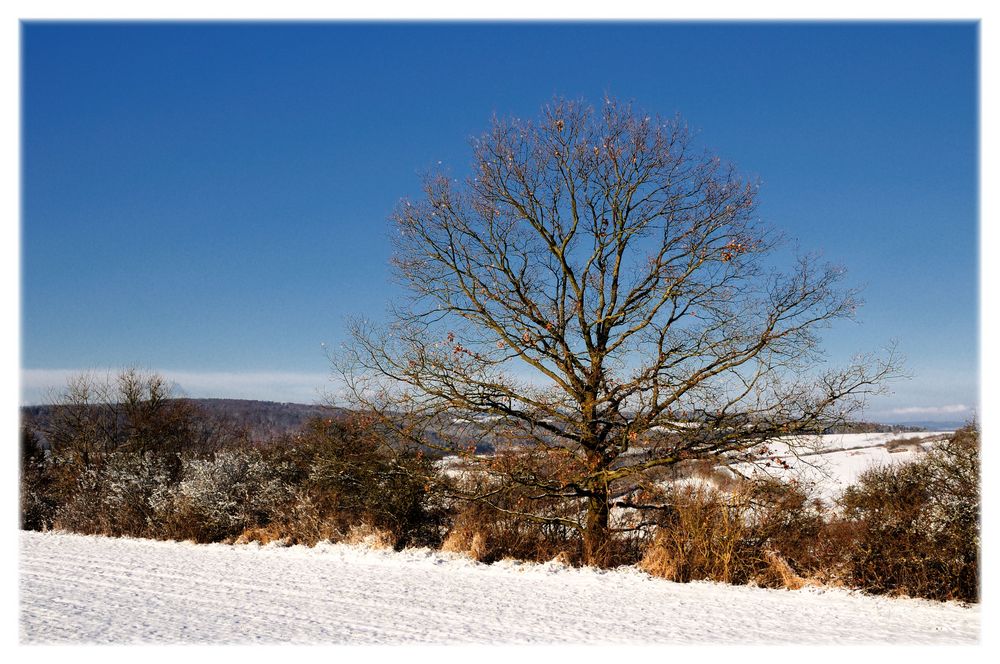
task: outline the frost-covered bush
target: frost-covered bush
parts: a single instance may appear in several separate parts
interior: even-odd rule
[[[21,489],[21,527],[35,529],[53,527],[88,533],[160,537],[178,520],[174,518],[172,496],[178,479],[180,454],[205,454],[225,444],[242,441],[242,428],[229,426],[201,411],[191,400],[173,398],[168,384],[162,377],[130,368],[104,379],[85,374],[72,377],[54,405],[46,406],[23,422]]]
[[[27,530],[44,530],[51,526],[55,501],[52,494],[52,479],[49,473],[44,451],[36,434],[30,426],[22,425],[20,435],[20,480],[19,484],[20,512],[20,528]]]
[[[55,527],[74,531],[115,536],[157,536],[171,507],[171,492],[169,460],[163,456],[150,453],[118,451],[108,455],[102,465],[76,471],[72,490],[56,511],[54,519]]]
[[[103,491],[103,507],[106,511],[111,535],[156,536],[162,521],[171,507],[171,474],[168,459],[161,455],[145,452],[141,453],[117,453],[110,455],[107,465],[102,469]]]
[[[66,496],[56,507],[53,519],[53,528],[88,534],[104,534],[108,531],[107,514],[102,501],[102,478],[99,469],[92,467],[76,471],[72,478],[73,486],[71,492],[64,489]]]
[[[200,541],[213,541],[235,537],[247,529],[267,524],[286,509],[294,494],[294,480],[297,470],[289,461],[266,455],[261,450],[237,448],[219,451],[210,458],[187,458],[183,460],[182,478],[176,490],[176,501],[192,531],[188,535]]]

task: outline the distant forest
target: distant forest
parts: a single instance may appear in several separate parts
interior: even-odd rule
[[[234,399],[186,399],[177,399],[190,403],[207,419],[241,430],[251,442],[263,442],[300,431],[308,421],[319,418],[324,419],[341,417],[345,410],[331,406]],[[32,423],[36,429],[45,429],[57,405],[35,405],[22,407],[22,417]]]

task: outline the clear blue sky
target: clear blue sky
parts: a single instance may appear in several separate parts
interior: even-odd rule
[[[800,245],[848,268],[849,283],[866,285],[860,324],[837,325],[825,338],[833,361],[898,340],[913,380],[894,385],[894,396],[871,403],[870,416],[887,420],[965,419],[978,400],[978,156],[977,27],[970,23],[835,24],[831,23],[303,24],[25,23],[22,34],[22,400],[37,401],[46,385],[58,386],[66,371],[136,365],[164,372],[192,396],[227,396],[312,401],[330,369],[320,343],[339,344],[347,315],[380,316],[397,289],[389,280],[386,217],[400,197],[418,192],[419,173],[441,162],[462,177],[470,161],[468,139],[484,130],[492,114],[531,117],[554,93],[598,101],[606,92],[666,115],[679,113],[700,132],[699,142],[762,180],[761,214]]]

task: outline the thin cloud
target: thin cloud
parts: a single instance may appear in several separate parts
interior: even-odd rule
[[[887,412],[893,415],[923,415],[927,416],[934,415],[955,415],[969,413],[972,411],[971,407],[963,404],[956,404],[954,405],[922,407],[906,407],[893,409]]]
[[[312,403],[324,400],[328,394],[336,391],[329,373],[289,372],[204,372],[161,370],[150,370],[173,384],[175,395],[196,398],[231,398],[289,402]],[[63,389],[69,378],[82,374],[91,375],[98,379],[114,375],[117,371],[76,369],[23,369],[21,373],[21,401],[25,404],[48,403]]]

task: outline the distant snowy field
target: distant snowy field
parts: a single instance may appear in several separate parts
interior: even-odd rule
[[[783,460],[790,468],[785,469],[773,464],[771,468],[752,469],[746,464],[736,467],[744,473],[763,472],[786,479],[794,479],[812,488],[814,496],[824,499],[828,504],[850,485],[856,483],[862,473],[871,467],[896,465],[917,460],[927,451],[931,450],[939,439],[953,432],[938,432],[843,434],[824,435],[803,440],[813,449],[793,455],[790,445],[780,440],[769,445],[772,454]],[[887,443],[900,440],[914,441],[914,444],[891,451],[886,447]]]
[[[871,597],[842,590],[771,590],[700,582],[678,585],[628,568],[606,571],[506,562],[486,566],[455,555],[426,550],[384,551],[345,545],[321,545],[315,548],[204,545],[46,533],[20,533],[21,637],[22,643],[248,643],[259,642],[356,644],[467,643],[508,644],[520,643],[715,644],[753,643],[849,644],[866,643],[931,644],[975,643],[979,638],[980,608],[920,600]]]

